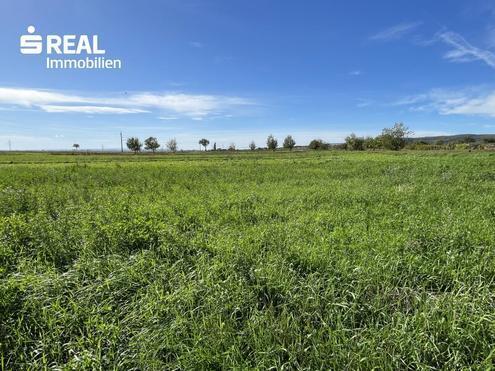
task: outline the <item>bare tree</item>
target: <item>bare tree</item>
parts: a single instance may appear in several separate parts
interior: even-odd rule
[[[177,142],[175,138],[171,138],[167,143],[166,146],[169,151],[175,153],[177,150]]]

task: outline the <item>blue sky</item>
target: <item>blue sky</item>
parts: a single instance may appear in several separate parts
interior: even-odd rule
[[[291,133],[300,145],[315,137],[336,143],[352,132],[361,135],[373,135],[397,121],[404,121],[418,136],[460,133],[495,133],[495,3],[486,0],[460,1],[359,1],[185,0],[109,1],[81,0],[67,1],[3,0],[0,4],[0,148],[6,150],[10,139],[13,149],[65,149],[78,142],[82,148],[118,148],[120,130],[127,136],[157,136],[162,143],[175,136],[182,149],[197,148],[198,139],[205,137],[225,149],[231,142],[244,149],[252,139],[261,146],[271,132],[280,139]],[[36,34],[97,34],[106,58],[122,60],[121,70],[50,70],[45,67],[45,55],[22,55],[19,49],[19,39],[31,24],[36,27]]]

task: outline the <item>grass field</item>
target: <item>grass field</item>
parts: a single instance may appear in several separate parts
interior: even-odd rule
[[[329,152],[160,155],[153,156],[16,154],[0,154],[0,343],[2,369],[52,368],[81,369],[212,369],[229,368],[342,369],[491,368],[495,361],[495,153],[420,153],[353,153]]]

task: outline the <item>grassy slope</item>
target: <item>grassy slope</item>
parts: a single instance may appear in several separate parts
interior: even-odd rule
[[[4,368],[39,368],[43,366],[77,368],[164,368],[268,367],[362,369],[379,368],[489,366],[495,358],[495,154],[483,153],[326,153],[159,156],[151,157],[113,156],[0,155],[0,347]]]

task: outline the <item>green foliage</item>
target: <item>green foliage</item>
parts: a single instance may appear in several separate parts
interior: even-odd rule
[[[140,138],[134,137],[132,137],[127,139],[127,148],[132,151],[136,153],[141,151],[142,145],[142,144],[139,139]]]
[[[2,368],[9,370],[40,369],[88,370],[233,369],[340,369],[356,370],[387,369],[492,369],[495,355],[495,154],[486,152],[387,152],[365,153],[328,151],[286,152],[251,151],[247,152],[135,156],[124,154],[78,156],[55,154],[0,154],[0,351]]]
[[[267,147],[270,151],[271,150],[275,151],[278,146],[278,142],[277,139],[274,138],[273,135],[270,134],[267,138]]]
[[[382,133],[379,137],[379,139],[383,148],[391,150],[399,150],[404,148],[406,144],[406,137],[413,133],[402,123],[397,123],[391,128],[387,128],[383,129]]]
[[[283,144],[283,148],[285,148],[291,150],[295,147],[296,143],[292,136],[290,135],[288,135],[284,140]]]
[[[210,143],[208,139],[202,138],[204,139],[199,140],[199,144],[204,147],[204,148],[206,152],[207,147],[209,144]]]
[[[144,143],[145,144],[145,148],[146,150],[150,150],[154,153],[160,146],[160,145],[156,137],[150,137],[146,139]]]
[[[382,147],[382,144],[379,137],[375,138],[369,136],[364,139],[364,148],[368,150],[374,150],[378,149]]]
[[[318,139],[314,139],[309,143],[308,148],[314,150],[326,149],[328,148],[328,144],[323,141],[324,140]]]
[[[365,149],[365,139],[361,137],[357,137],[353,132],[352,134],[345,138],[346,146],[346,148],[349,150],[361,151]]]
[[[249,149],[252,151],[254,151],[256,149],[256,145],[254,141],[251,141],[249,145]]]

